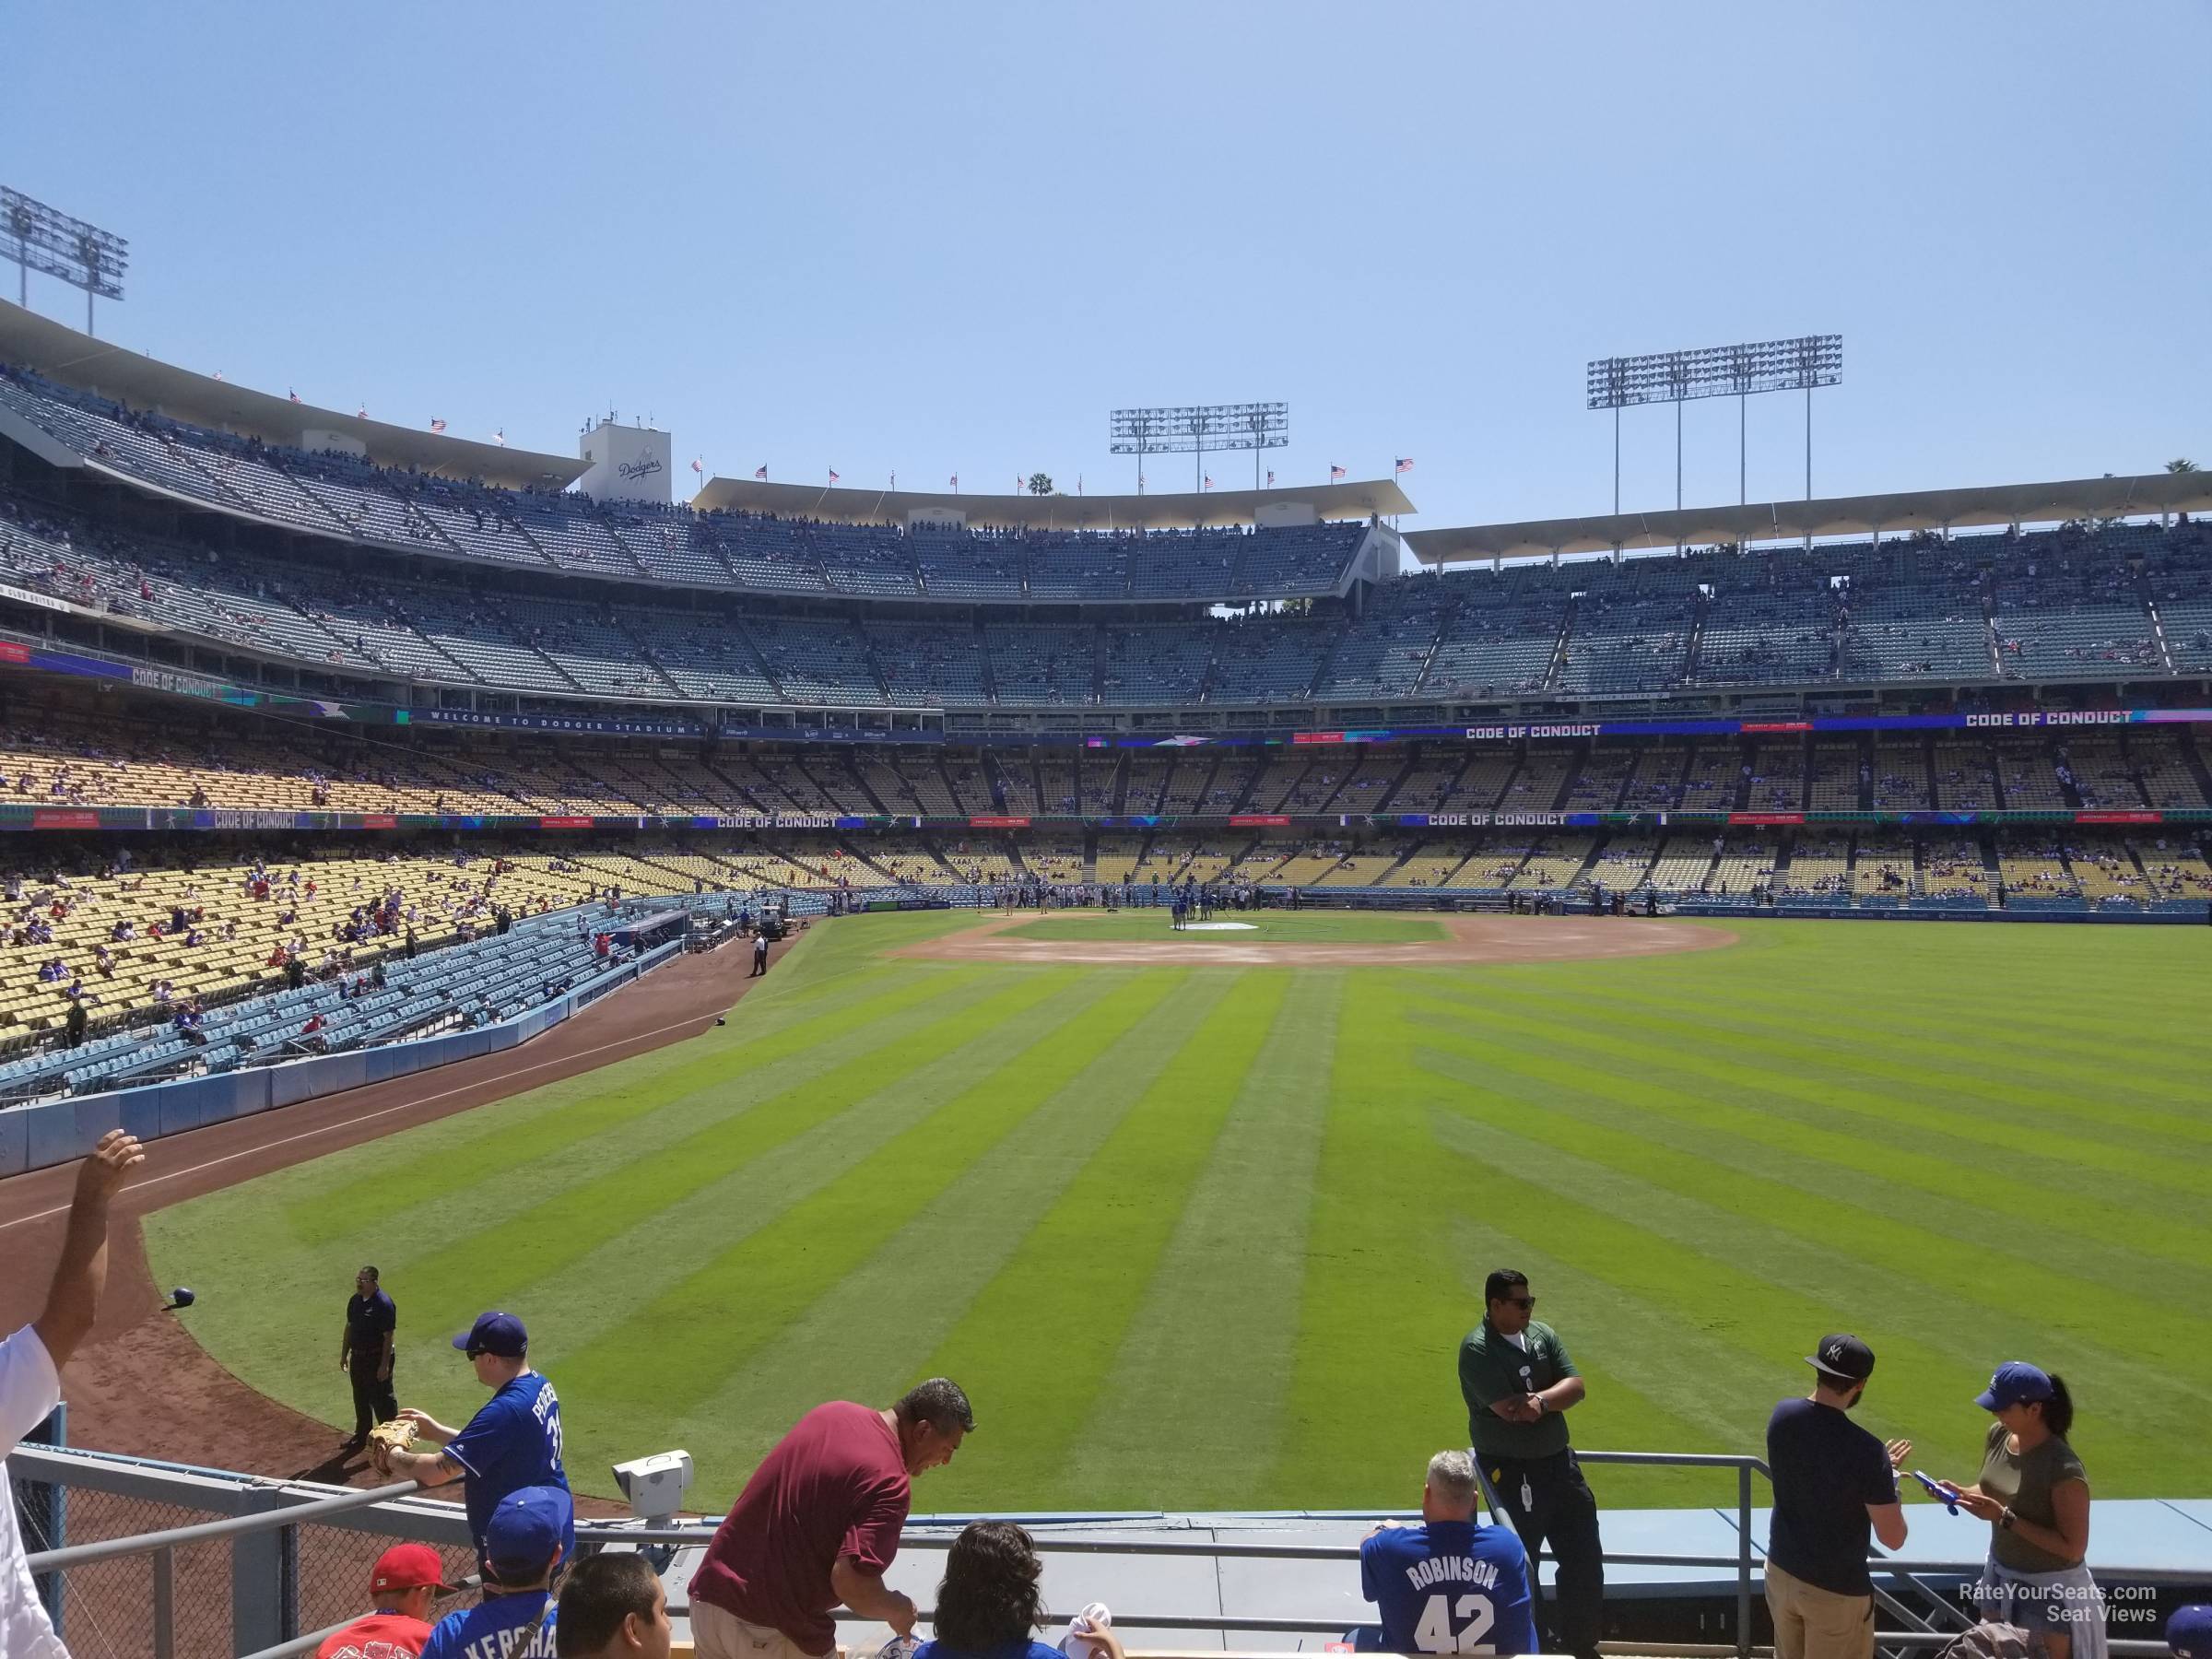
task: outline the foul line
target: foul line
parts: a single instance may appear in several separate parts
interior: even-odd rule
[[[132,1183],[132,1191],[211,1169],[240,1159],[257,1156],[269,1150],[398,1112],[415,1110],[500,1079],[488,1079],[457,1087],[275,1140],[261,1142],[239,1151]],[[718,1016],[709,1013],[510,1071],[505,1076],[517,1076],[563,1064],[654,1037]],[[17,1219],[0,1223],[0,1232],[68,1212],[70,1205],[60,1205]]]

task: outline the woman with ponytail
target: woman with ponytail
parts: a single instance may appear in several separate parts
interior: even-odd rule
[[[2091,1500],[2085,1468],[2066,1440],[2074,1420],[2073,1402],[2063,1380],[2022,1360],[2001,1365],[1975,1403],[1995,1418],[1986,1433],[1982,1470],[1973,1486],[1939,1483],[1963,1508],[1992,1524],[1991,1547],[1978,1596],[1983,1620],[2017,1625],[2035,1634],[2046,1659],[2106,1659],[2102,1600],[2086,1566]]]

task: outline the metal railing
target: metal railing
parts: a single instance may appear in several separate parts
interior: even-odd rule
[[[38,1551],[28,1558],[30,1572],[58,1585],[68,1573],[130,1558],[148,1558],[150,1608],[134,1625],[149,1634],[154,1659],[174,1659],[178,1650],[177,1551],[226,1541],[231,1546],[229,1651],[258,1659],[296,1659],[348,1620],[302,1633],[302,1528],[340,1526],[379,1537],[436,1540],[455,1550],[468,1547],[466,1524],[458,1504],[421,1497],[415,1482],[337,1493],[135,1459],[64,1452],[25,1443],[13,1456],[17,1480],[77,1491],[154,1494],[167,1506],[191,1508],[223,1502],[242,1512],[206,1521]],[[1745,1455],[1577,1452],[1582,1463],[1727,1469],[1735,1472],[1735,1550],[1727,1554],[1606,1551],[1606,1565],[1704,1569],[1734,1577],[1735,1655],[1750,1659],[1754,1606],[1752,1585],[1759,1554],[1752,1537],[1752,1476],[1771,1477],[1761,1459]],[[1141,1537],[1102,1533],[1073,1537],[1054,1528],[1159,1523],[1161,1515],[1070,1513],[1026,1517],[1041,1554],[1356,1562],[1359,1546]],[[1983,1562],[1883,1558],[1871,1557],[1877,1606],[1903,1628],[1877,1633],[1877,1646],[1898,1658],[1945,1645],[1973,1623],[1952,1595],[1925,1579],[1978,1580]],[[1347,1620],[1231,1614],[1154,1613],[1116,1609],[1117,1625],[1163,1630],[1342,1636]],[[575,1532],[581,1547],[704,1547],[716,1524],[700,1521],[660,1526],[621,1522],[580,1522]],[[2103,1570],[2108,1581],[2155,1585],[2202,1585],[2206,1574],[2173,1569],[2121,1567]],[[966,1515],[911,1520],[905,1543],[920,1547],[947,1547]],[[2110,1653],[2129,1659],[2164,1653],[2161,1642],[2112,1639]],[[1309,1515],[1308,1519],[1398,1519],[1394,1511]],[[334,1599],[351,1606],[359,1577]],[[1651,1643],[1606,1645],[1650,1653]],[[1906,1597],[1917,1598],[1931,1613],[1916,1613]],[[1063,1624],[1072,1615],[1054,1611],[1046,1620]],[[1486,1478],[1485,1500],[1500,1514]]]

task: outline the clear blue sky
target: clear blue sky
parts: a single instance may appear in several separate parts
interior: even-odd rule
[[[1526,6],[1323,4],[477,6],[17,5],[6,18],[0,180],[131,239],[130,300],[105,311],[102,334],[182,364],[324,404],[565,453],[593,411],[648,412],[711,471],[866,484],[999,490],[1035,468],[1095,492],[1133,486],[1133,465],[1107,454],[1107,410],[1121,404],[1288,399],[1293,444],[1274,458],[1283,479],[1382,476],[1404,453],[1421,526],[1602,511],[1610,506],[1610,419],[1583,408],[1587,358],[1835,330],[1846,337],[1845,383],[1818,399],[1815,487],[1821,494],[2153,470],[2178,453],[2212,466],[2212,9],[2200,0]],[[1751,497],[1802,492],[1801,399],[1753,402]],[[1735,408],[1727,399],[1688,406],[1687,499],[1735,499]],[[1629,412],[1623,506],[1672,505],[1672,412]],[[33,306],[81,324],[78,296],[34,277]],[[1248,455],[1214,468],[1224,486],[1251,481]],[[1153,486],[1183,484],[1184,462],[1158,459]]]

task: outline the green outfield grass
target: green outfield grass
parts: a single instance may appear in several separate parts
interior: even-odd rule
[[[699,1459],[694,1504],[718,1509],[797,1412],[830,1396],[887,1402],[915,1378],[944,1371],[971,1389],[982,1425],[957,1464],[917,1489],[920,1508],[1347,1506],[1412,1501],[1427,1454],[1466,1435],[1453,1361],[1491,1265],[1521,1265],[1590,1382],[1571,1426],[1583,1447],[1756,1450],[1771,1402],[1807,1384],[1801,1358],[1824,1331],[1855,1329],[1880,1355],[1862,1418],[1878,1434],[1912,1436],[1921,1468],[1971,1477],[1984,1419],[1970,1400],[1997,1361],[2027,1357],[2067,1375],[2081,1407],[2076,1440],[2100,1496],[2212,1495],[2212,1203],[2210,937],[2203,928],[1748,923],[1737,947],[1668,958],[1491,969],[1013,968],[886,959],[883,950],[974,919],[930,912],[817,926],[723,1028],[675,1047],[154,1214],[146,1223],[156,1281],[198,1290],[184,1322],[215,1356],[265,1393],[337,1425],[351,1419],[334,1350],[353,1269],[374,1260],[400,1306],[400,1397],[457,1421],[482,1398],[447,1337],[487,1306],[518,1311],[562,1396],[572,1478],[604,1494],[612,1460],[682,1445]],[[1597,1470],[1593,1482],[1609,1505],[1732,1501],[1727,1478]]]
[[[1013,937],[1055,940],[1185,940],[1218,943],[1328,942],[1333,943],[1399,943],[1443,939],[1444,928],[1436,921],[1413,917],[1349,912],[1216,912],[1213,922],[1242,924],[1242,927],[1174,932],[1165,908],[1124,912],[1091,911],[1065,913],[1022,924],[1006,931]]]

